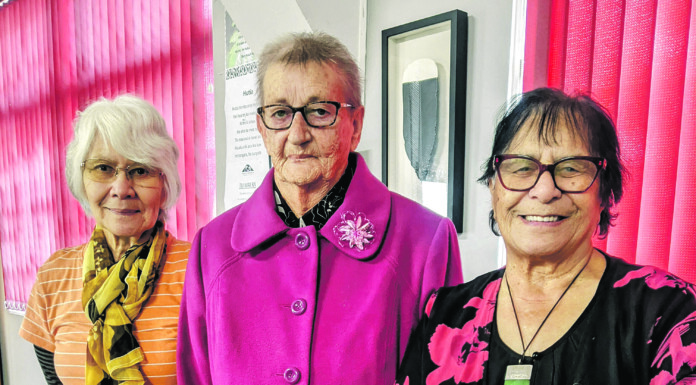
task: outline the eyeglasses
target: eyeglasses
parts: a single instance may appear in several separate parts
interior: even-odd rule
[[[594,182],[600,171],[606,169],[606,159],[599,157],[580,156],[564,158],[553,164],[544,164],[531,157],[519,155],[495,155],[493,161],[493,166],[496,170],[500,181],[504,188],[513,191],[527,191],[533,188],[539,180],[542,173],[546,171],[550,172],[556,188],[565,193],[581,193],[587,191]]]
[[[126,167],[117,167],[115,163],[106,160],[98,159],[87,159],[80,164],[85,176],[92,181],[103,183],[109,183],[115,180],[120,170],[124,171],[127,178],[135,185],[143,187],[154,187],[158,186],[160,176],[162,175],[162,171],[137,163],[132,164]]]
[[[352,105],[333,101],[318,101],[296,108],[288,105],[280,104],[273,104],[260,107],[257,110],[267,128],[273,130],[284,130],[289,128],[292,124],[296,112],[300,112],[308,125],[315,128],[320,128],[330,126],[334,124],[336,120],[338,112],[341,107],[348,108],[355,108]]]

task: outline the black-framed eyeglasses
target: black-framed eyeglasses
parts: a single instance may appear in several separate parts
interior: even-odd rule
[[[533,188],[539,180],[542,173],[546,171],[550,172],[556,188],[565,193],[581,193],[587,191],[592,185],[601,171],[606,169],[606,159],[599,157],[579,156],[563,158],[553,164],[544,164],[531,157],[520,155],[496,155],[493,159],[493,166],[498,174],[498,178],[504,188],[513,191],[527,191]]]
[[[135,185],[146,187],[156,187],[159,183],[159,179],[162,174],[159,170],[139,163],[135,163],[125,167],[119,167],[113,162],[101,159],[87,159],[81,163],[81,167],[84,173],[84,176],[93,181],[101,183],[110,183],[115,180],[120,170],[124,171],[127,178]]]
[[[315,128],[321,128],[333,125],[335,122],[340,108],[354,108],[354,105],[332,101],[316,101],[296,108],[288,105],[280,104],[274,104],[258,107],[257,112],[268,129],[275,130],[284,130],[290,128],[294,119],[295,113],[299,111],[302,115],[308,125]]]

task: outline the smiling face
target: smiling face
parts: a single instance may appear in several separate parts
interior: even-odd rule
[[[114,246],[110,240],[116,238],[134,244],[144,232],[152,228],[156,223],[163,200],[163,184],[161,177],[156,186],[152,187],[135,186],[125,175],[124,168],[134,163],[122,156],[98,137],[95,141],[86,159],[102,159],[118,165],[120,169],[115,179],[110,183],[96,182],[84,176],[84,187],[91,211],[97,224],[102,227],[111,246]]]
[[[361,105],[354,108],[340,107],[335,123],[331,126],[320,128],[309,127],[300,112],[296,113],[290,128],[286,130],[273,131],[266,128],[261,118],[257,115],[257,127],[263,138],[265,146],[275,168],[274,175],[275,181],[279,188],[295,186],[310,194],[317,191],[325,191],[337,183],[346,168],[349,152],[355,150],[360,138],[364,110]],[[327,101],[346,102],[342,79],[332,65],[309,62],[303,65],[287,65],[276,63],[270,65],[266,73],[263,86],[264,94],[263,105],[282,104],[299,107],[315,101]]]
[[[520,192],[506,190],[496,178],[490,178],[489,187],[492,197],[494,215],[509,256],[532,258],[553,258],[564,259],[575,253],[592,247],[592,237],[600,220],[601,202],[599,195],[599,181],[595,181],[591,187],[583,193],[563,193],[555,187],[551,174],[545,171],[531,190]],[[547,144],[538,137],[536,128],[531,130],[528,122],[516,135],[505,154],[516,154],[530,156],[546,164],[551,164],[563,158],[573,156],[591,156],[580,135],[574,135],[562,124],[556,128],[555,143]]]

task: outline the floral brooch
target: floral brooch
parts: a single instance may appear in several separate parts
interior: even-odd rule
[[[356,248],[360,251],[364,250],[365,246],[371,244],[373,241],[375,231],[373,225],[369,219],[367,219],[363,213],[355,213],[351,211],[347,211],[341,214],[341,222],[334,226],[333,231],[338,238],[339,245],[343,247]]]

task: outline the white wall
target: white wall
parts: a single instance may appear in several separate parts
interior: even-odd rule
[[[505,100],[507,91],[512,9],[512,0],[440,0],[434,1],[412,0],[367,0],[366,43],[353,38],[361,33],[358,24],[328,23],[327,20],[344,20],[345,13],[338,10],[362,8],[364,0],[351,0],[357,4],[352,5],[346,0],[283,0],[264,0],[264,6],[268,3],[287,2],[303,11],[309,26],[337,36],[362,60],[362,43],[365,48],[365,99],[366,113],[362,139],[358,150],[365,155],[369,167],[374,174],[381,178],[381,32],[385,29],[455,9],[459,9],[468,13],[469,33],[468,50],[467,102],[464,204],[464,231],[459,237],[465,280],[497,267],[497,240],[488,229],[488,213],[490,209],[490,198],[486,188],[476,183],[482,162],[486,159],[492,144],[492,132],[499,109]],[[45,383],[31,346],[17,335],[22,318],[8,313],[4,309],[0,311],[0,345],[2,349],[3,385],[29,385]],[[250,35],[267,36],[268,21],[261,18],[262,12],[231,15],[249,41]],[[222,3],[233,3],[237,0],[214,0],[214,12],[224,11]],[[224,176],[224,151],[218,154],[218,175]],[[214,36],[216,46],[224,43],[224,33],[216,29]],[[216,125],[224,127],[224,118],[216,104]],[[240,20],[251,20],[246,31],[240,24]],[[216,82],[216,92],[224,88],[224,78],[222,83]],[[237,5],[256,3],[241,0]],[[224,147],[224,137],[216,139]],[[216,67],[216,80],[220,71]],[[293,23],[293,30],[299,28]]]

